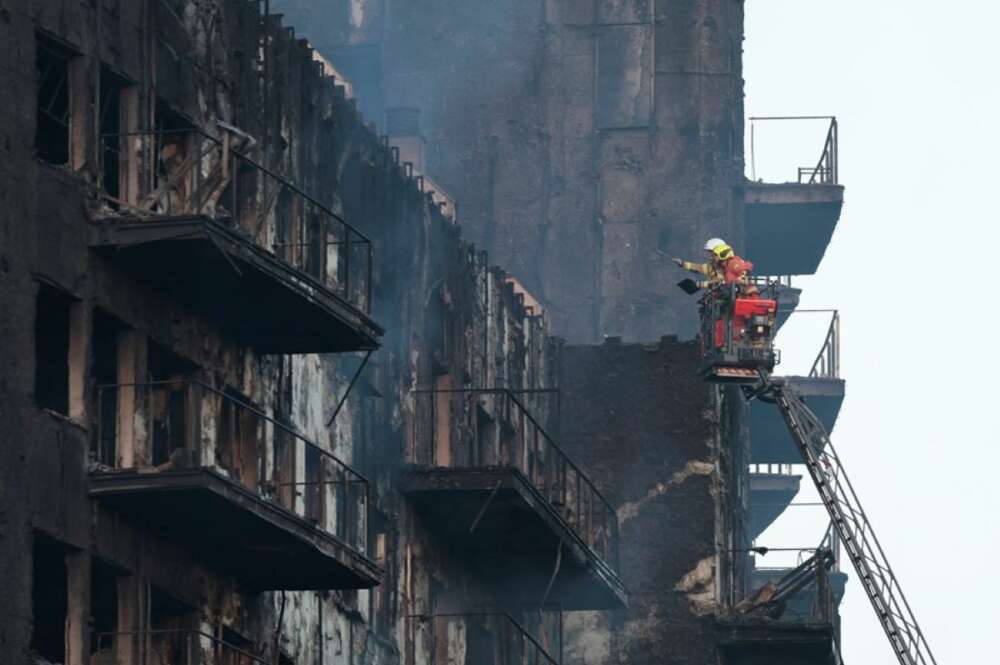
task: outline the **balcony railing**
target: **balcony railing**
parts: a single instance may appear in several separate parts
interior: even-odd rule
[[[417,466],[463,468],[505,467],[517,469],[557,512],[561,520],[616,571],[618,564],[618,523],[615,511],[594,484],[546,432],[514,391],[503,389],[452,389],[415,392],[415,421],[413,461]]]
[[[373,260],[371,240],[330,209],[275,172],[252,159],[239,148],[252,145],[252,138],[221,127],[221,139],[197,129],[149,131],[102,136],[100,197],[122,216],[141,218],[199,216],[225,222],[252,238],[254,242],[315,280],[364,313],[370,314]]]
[[[559,646],[554,644],[548,650],[526,631],[524,627],[507,613],[457,613],[412,617],[414,627],[430,624],[432,650],[431,665],[559,665],[558,659],[549,653]]]
[[[824,120],[829,122],[822,152],[819,159],[814,166],[800,166],[797,170],[797,182],[801,184],[839,184],[839,161],[838,128],[836,116],[771,116],[767,117],[750,117],[751,179],[757,181],[756,166],[756,123],[768,121],[811,121]]]
[[[90,662],[100,665],[272,665],[265,654],[268,648],[239,647],[201,631],[189,630],[151,630],[93,634],[93,645]]]
[[[183,380],[98,386],[95,460],[104,468],[165,473],[175,469],[202,468],[216,472],[288,512],[308,520],[359,553],[366,554],[369,495],[368,481],[359,473],[288,426],[241,399],[195,380]]]
[[[825,310],[830,314],[831,320],[821,349],[810,371],[809,377],[840,379],[840,318],[838,310]]]

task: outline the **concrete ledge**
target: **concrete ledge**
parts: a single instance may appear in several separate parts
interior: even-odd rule
[[[429,528],[485,579],[525,602],[537,602],[553,575],[558,556],[560,564],[547,601],[560,603],[565,610],[593,610],[622,609],[627,607],[626,591],[614,569],[592,549],[519,470],[507,467],[477,467],[473,468],[411,468],[403,472],[402,486]]]
[[[777,517],[781,515],[794,499],[800,489],[801,475],[761,473],[751,473],[750,478],[750,539],[755,540]]]
[[[783,184],[746,183],[744,191],[746,241],[746,257],[754,263],[756,273],[774,275],[798,275],[815,273],[830,241],[840,216],[844,195],[844,186],[836,185],[787,183]]]
[[[183,301],[241,341],[263,353],[322,353],[375,349],[384,330],[361,311],[312,277],[281,260],[249,239],[220,223],[205,217],[175,217],[140,221],[113,218],[92,222],[90,247],[120,268]]]
[[[208,468],[199,468],[148,473],[131,470],[90,473],[89,496],[123,514],[141,527],[154,528],[165,537],[192,551],[224,575],[229,575],[257,590],[315,590],[372,588],[380,583],[381,571],[374,562],[333,535],[305,519],[257,495],[238,483]]]

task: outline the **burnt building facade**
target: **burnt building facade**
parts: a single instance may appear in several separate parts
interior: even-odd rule
[[[749,549],[793,497],[795,452],[766,407],[697,378],[696,305],[672,286],[679,278],[670,256],[696,256],[705,237],[718,234],[750,252],[778,236],[803,252],[761,254],[763,273],[783,276],[783,307],[793,310],[797,294],[787,276],[815,272],[840,210],[833,138],[812,178],[789,184],[750,183],[743,178],[742,2],[726,1],[420,3],[236,0],[52,1],[0,1],[0,78],[13,93],[0,122],[0,303],[0,554],[4,567],[0,650],[15,663],[215,665],[604,663],[831,662],[837,635],[835,601],[818,580],[795,599],[804,610],[763,616],[750,610],[769,582],[793,571],[756,571]],[[821,369],[799,379],[832,423],[844,393],[830,337]]]
[[[309,39],[355,82],[357,93],[369,117],[385,119],[391,135],[401,111],[419,112],[419,123],[410,122],[397,133],[420,136],[425,171],[458,201],[460,218],[469,235],[511,269],[550,311],[554,332],[574,343],[596,343],[604,336],[620,336],[629,341],[654,340],[665,334],[694,335],[697,320],[689,300],[673,286],[680,278],[671,256],[699,258],[705,238],[722,236],[741,252],[745,247],[743,216],[743,2],[739,0],[505,0],[483,3],[437,0],[417,4],[387,0],[273,0],[272,5],[303,26]]]
[[[624,606],[618,570],[614,511],[551,436],[555,367],[545,314],[514,279],[465,241],[443,203],[369,124],[309,45],[259,3],[239,0],[100,2],[14,2],[0,7],[4,56],[0,76],[12,94],[2,121],[4,160],[0,192],[5,212],[0,230],[3,425],[0,546],[4,570],[0,650],[10,663],[443,663],[470,657],[558,662],[562,608],[597,610]]]

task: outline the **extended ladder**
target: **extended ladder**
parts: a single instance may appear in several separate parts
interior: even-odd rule
[[[766,400],[772,399],[778,407],[799,450],[834,525],[901,665],[937,665],[935,660],[912,611],[822,423],[797,395],[783,383],[763,377],[764,385],[754,393]]]

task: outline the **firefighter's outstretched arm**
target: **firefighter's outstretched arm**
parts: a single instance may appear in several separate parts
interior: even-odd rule
[[[682,260],[683,259],[675,258],[672,260],[680,267],[686,270],[706,275],[710,275],[712,272],[712,267],[706,263],[695,263]]]

